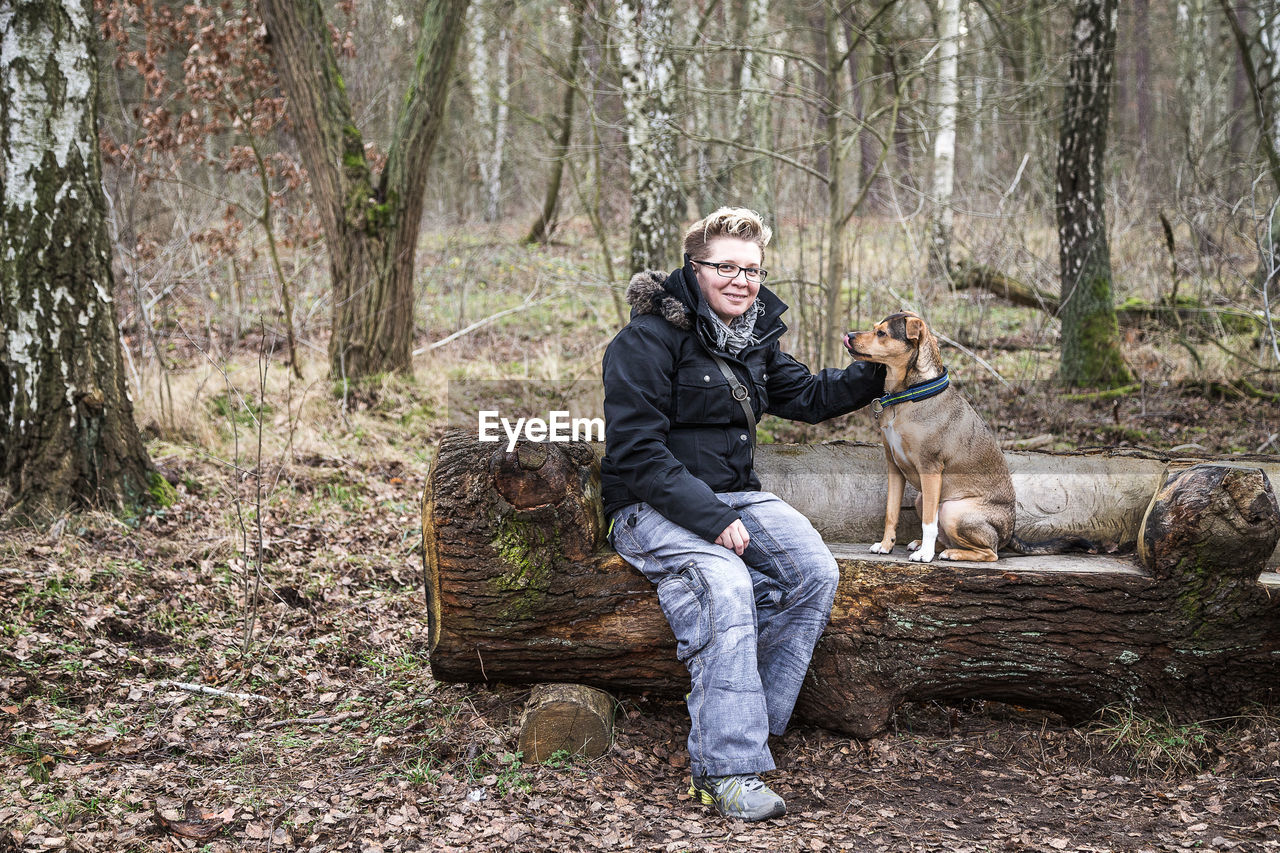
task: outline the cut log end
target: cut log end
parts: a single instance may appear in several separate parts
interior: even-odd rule
[[[1280,535],[1280,509],[1267,475],[1259,468],[1237,465],[1204,463],[1171,472],[1153,498],[1139,533],[1138,551],[1141,562],[1158,578],[1175,578],[1204,588],[1206,574],[1230,577],[1245,587],[1256,583],[1257,566],[1273,553]]]
[[[608,693],[580,684],[541,684],[535,686],[525,707],[520,723],[519,746],[524,761],[528,763],[543,762],[557,755],[596,758],[604,754],[612,743],[614,702]]]

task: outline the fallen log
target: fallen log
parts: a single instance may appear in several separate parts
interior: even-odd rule
[[[1280,520],[1273,481],[1280,478],[1280,463],[1272,458],[1200,461],[1132,451],[1064,454],[1007,452],[1018,495],[1018,534],[1028,539],[1073,533],[1137,547],[1141,556],[1083,555],[1002,558],[998,564],[910,563],[903,552],[873,556],[866,545],[879,537],[885,489],[882,451],[876,446],[839,444],[759,447],[758,466],[763,483],[808,516],[830,544],[842,571],[831,623],[819,644],[797,709],[798,719],[866,738],[883,729],[898,704],[908,700],[986,698],[1045,708],[1079,719],[1117,702],[1182,720],[1232,714],[1247,702],[1273,702],[1280,687],[1280,597],[1268,584],[1280,585],[1266,563],[1277,560]],[[599,506],[598,447],[585,444],[521,444],[513,454],[458,429],[443,436],[424,497],[423,529],[431,663],[435,677],[449,681],[576,682],[609,689],[683,694],[689,682],[649,582],[608,548]]]
[[[1206,305],[1188,297],[1179,297],[1174,304],[1149,301],[1134,297],[1117,305],[1115,311],[1119,325],[1133,328],[1154,326],[1175,329],[1196,329],[1200,334],[1243,333],[1260,331],[1263,324],[1261,318],[1248,312],[1221,306]],[[1037,309],[1055,316],[1059,313],[1060,299],[1057,295],[1013,278],[985,265],[971,262],[962,262],[956,265],[952,279],[956,290],[985,290],[1015,305]]]

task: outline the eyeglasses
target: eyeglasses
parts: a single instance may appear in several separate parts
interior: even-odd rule
[[[762,282],[766,279],[768,274],[767,270],[760,268],[741,267],[737,264],[726,262],[710,262],[689,258],[693,263],[714,268],[721,277],[730,280],[736,277],[740,272],[744,273],[746,279],[753,282]]]

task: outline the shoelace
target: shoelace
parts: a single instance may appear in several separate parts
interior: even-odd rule
[[[716,782],[721,783],[727,779],[732,779],[736,781],[740,788],[746,791],[756,791],[764,788],[765,786],[763,782],[756,774],[747,775],[732,777],[720,777]]]

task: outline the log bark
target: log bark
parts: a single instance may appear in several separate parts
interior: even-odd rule
[[[1066,454],[1007,453],[1019,498],[1018,534],[1031,539],[1080,531],[1141,544],[1142,558],[1081,555],[1003,558],[997,564],[909,563],[905,554],[872,555],[866,546],[878,537],[885,489],[882,453],[871,445],[832,444],[809,447],[760,446],[757,456],[762,482],[815,521],[841,565],[841,579],[830,625],[819,643],[797,711],[798,719],[865,738],[883,729],[897,706],[907,700],[985,698],[1045,708],[1079,719],[1117,702],[1184,720],[1234,713],[1245,703],[1280,699],[1280,596],[1268,595],[1280,526],[1273,482],[1280,478],[1280,463],[1273,459],[1201,462],[1145,453]],[[521,444],[513,454],[461,430],[443,437],[422,507],[432,663],[434,677],[450,681],[579,682],[603,688],[682,695],[689,683],[650,583],[608,547],[598,499],[598,447],[584,444]],[[1091,512],[1110,508],[1093,527]]]
[[[612,743],[614,700],[603,691],[580,684],[538,684],[533,690],[520,719],[519,748],[525,763],[538,763],[548,760],[558,753],[595,759],[604,754]]]

